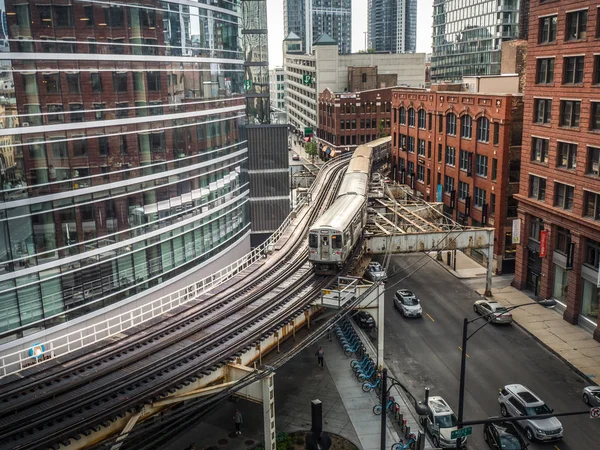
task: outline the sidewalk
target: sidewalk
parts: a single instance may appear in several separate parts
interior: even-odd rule
[[[533,305],[512,311],[514,321],[543,345],[556,354],[568,364],[577,372],[594,384],[600,382],[600,343],[593,339],[592,334],[576,325],[572,325],[562,319],[562,314],[555,310]],[[492,283],[492,293],[494,299],[506,306],[513,306],[532,302],[532,297],[526,292],[520,291],[506,283],[507,277],[503,276],[494,276]],[[483,296],[485,281],[485,269],[458,250],[456,272],[451,267],[447,266],[445,257],[440,264],[458,278],[466,279],[480,277],[480,271],[483,271],[482,284],[468,282]],[[503,281],[495,288],[496,280]]]

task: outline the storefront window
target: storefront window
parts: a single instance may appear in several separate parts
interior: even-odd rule
[[[598,294],[598,289],[594,283],[589,281],[585,279],[582,279],[583,286],[582,293],[582,299],[581,314],[591,319],[596,320],[598,316],[599,309]]]
[[[557,300],[563,302],[567,302],[568,284],[568,271],[559,266],[555,264],[554,267],[554,278],[553,297]]]

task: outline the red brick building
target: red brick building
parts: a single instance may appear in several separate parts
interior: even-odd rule
[[[520,243],[517,248],[515,284],[519,289],[531,289],[541,298],[553,297],[565,305],[564,319],[573,324],[578,323],[594,331],[595,340],[600,340],[598,325],[598,273],[600,258],[600,43],[600,19],[597,1],[586,0],[550,1],[530,0],[527,71],[525,90],[524,132],[518,214],[520,221]]]
[[[352,93],[335,93],[328,89],[319,94],[319,128],[317,132],[317,136],[323,145],[322,152],[326,153],[328,149],[338,151],[352,150],[357,146],[384,136],[389,136],[391,129],[391,102],[392,88],[384,88]]]
[[[495,228],[494,258],[497,272],[512,271],[514,248],[511,243],[512,220],[516,215],[516,204],[512,197],[518,190],[522,111],[523,111],[522,94],[491,94],[462,92],[462,85],[436,86],[430,91],[414,89],[394,89],[392,96],[392,175],[397,181],[408,185],[422,194],[425,200],[443,202],[445,213],[460,223],[473,226],[489,226]]]

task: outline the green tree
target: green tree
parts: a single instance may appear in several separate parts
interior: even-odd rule
[[[388,136],[388,133],[385,132],[385,123],[384,119],[381,119],[379,124],[378,131],[378,138],[380,138]]]
[[[318,154],[318,148],[316,143],[312,141],[306,143],[305,148],[307,155],[311,156],[313,163],[315,158]]]

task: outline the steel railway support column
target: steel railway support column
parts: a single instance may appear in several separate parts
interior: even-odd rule
[[[265,447],[264,445],[265,450],[276,450],[276,439],[275,416],[274,376],[272,372],[270,375],[266,377],[261,381],[262,387],[263,420],[264,425]]]
[[[494,241],[493,230],[488,233],[491,234],[488,241],[489,242],[488,246],[487,257],[488,260],[486,278],[486,284],[484,296],[488,297],[492,297],[492,290],[491,292],[492,286],[493,269],[494,251]]]
[[[377,358],[377,363],[379,370],[383,370],[384,360],[384,296],[385,290],[383,284],[380,283],[377,287],[377,299],[378,317],[377,321],[378,333]]]

